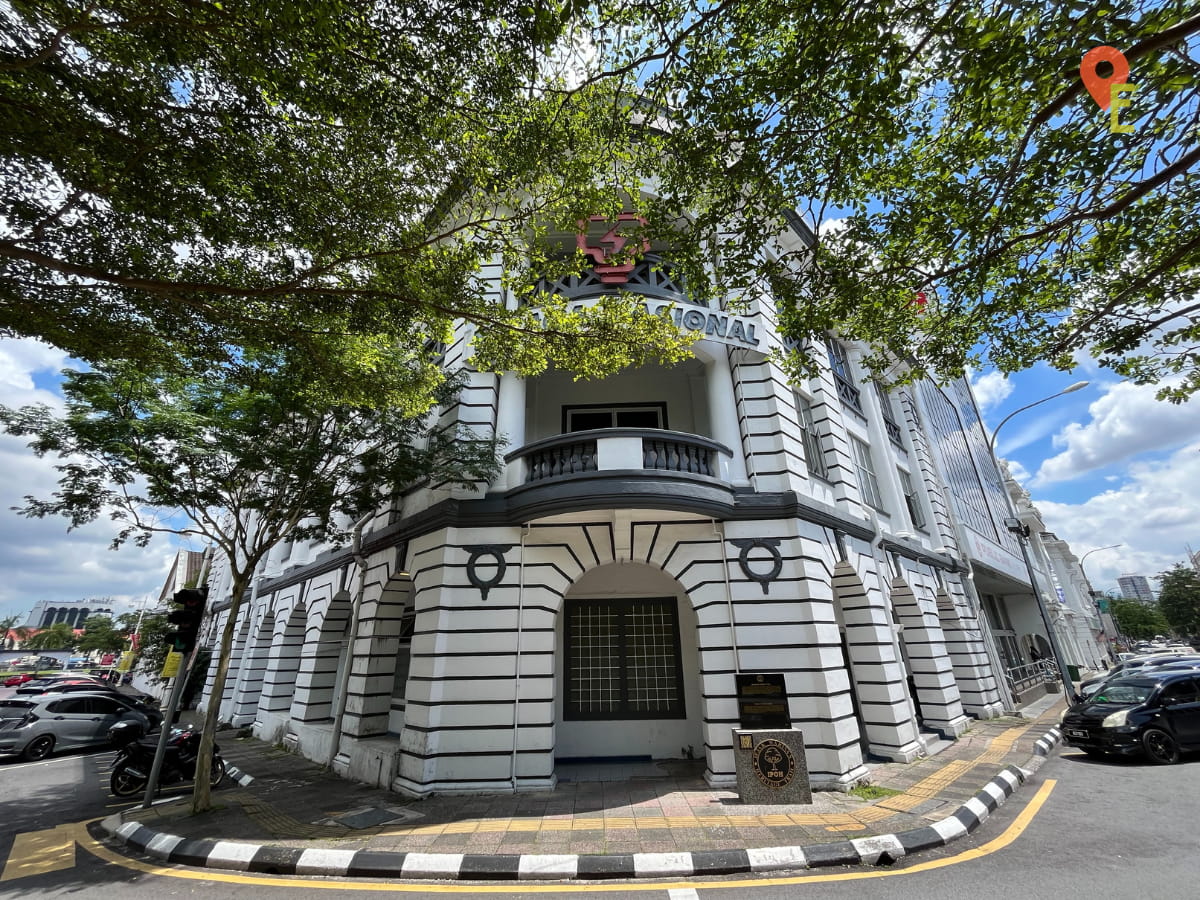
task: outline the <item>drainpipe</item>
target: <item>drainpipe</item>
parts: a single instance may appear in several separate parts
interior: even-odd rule
[[[339,680],[338,691],[338,700],[333,723],[333,738],[329,757],[326,764],[331,768],[340,749],[341,732],[346,706],[348,684],[352,669],[354,654],[354,645],[357,635],[361,603],[365,591],[366,561],[361,549],[361,540],[362,530],[368,521],[374,517],[375,512],[371,511],[360,518],[353,527],[351,552],[359,570],[359,583],[352,605],[351,619],[348,634],[348,655]]]
[[[741,433],[741,427],[739,422],[739,432],[740,448],[743,456],[748,478],[753,490],[757,491],[758,487],[750,436],[745,433]],[[741,387],[740,372],[735,371],[740,368],[747,356],[747,351],[739,351],[741,360],[736,367],[731,366],[731,377],[733,381],[735,400],[740,414],[745,411],[745,403],[744,392]]]
[[[519,738],[519,713],[520,663],[522,648],[524,585],[524,567],[526,540],[530,527],[527,523],[522,526],[520,545],[518,587],[518,610],[516,634],[516,644],[514,670],[513,737],[510,771],[510,781],[513,792],[517,793],[517,758]]]
[[[719,537],[721,542],[721,559],[726,593],[731,642],[733,653],[734,666],[735,674],[740,674],[739,650],[737,642],[734,609],[732,599],[728,560],[726,554],[726,541],[723,524],[712,519],[713,533]]]

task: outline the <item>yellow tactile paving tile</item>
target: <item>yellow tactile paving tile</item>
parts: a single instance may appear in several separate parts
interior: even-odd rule
[[[1001,762],[1036,722],[1006,729],[989,740],[984,751],[971,759],[950,760],[930,775],[919,780],[903,792],[848,813],[769,813],[757,815],[678,815],[606,816],[601,812],[588,815],[471,820],[388,829],[385,833],[391,835],[439,835],[443,834],[559,832],[710,828],[777,828],[803,826],[847,833],[864,830],[895,815],[907,813],[933,798],[976,766]]]
[[[1018,741],[1029,729],[1031,725],[1012,727],[992,740],[987,751],[976,758],[976,763],[988,763],[1001,761],[1005,755],[1012,751]]]

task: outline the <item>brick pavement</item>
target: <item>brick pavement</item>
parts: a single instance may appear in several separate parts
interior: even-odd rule
[[[192,816],[188,796],[144,810],[135,806],[105,821],[105,831],[137,849],[175,861],[239,869],[340,874],[377,870],[404,877],[585,877],[593,877],[709,871],[760,871],[769,865],[798,868],[816,864],[871,861],[882,846],[891,857],[907,852],[902,844],[937,846],[970,830],[1011,793],[1058,738],[1054,729],[1063,700],[1049,697],[1025,711],[1030,718],[1007,717],[973,723],[969,731],[936,754],[910,763],[871,764],[870,784],[887,795],[868,800],[851,794],[816,792],[811,805],[747,806],[734,791],[711,788],[702,778],[702,762],[675,761],[651,767],[654,776],[635,775],[619,781],[562,780],[554,790],[515,794],[439,796],[418,800],[341,779],[313,763],[247,736],[225,731],[217,737],[227,763],[245,784],[230,783],[214,792],[214,810]],[[313,861],[335,859],[328,872]]]

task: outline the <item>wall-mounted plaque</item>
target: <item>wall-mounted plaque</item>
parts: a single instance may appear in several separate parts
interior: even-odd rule
[[[741,729],[789,729],[791,725],[784,677],[783,673],[738,673],[736,679],[739,717]]]

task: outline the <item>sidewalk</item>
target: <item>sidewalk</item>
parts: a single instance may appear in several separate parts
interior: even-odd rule
[[[146,810],[136,806],[105,819],[101,829],[130,848],[171,863],[249,872],[401,879],[551,880],[674,877],[883,863],[946,844],[974,830],[1034,772],[1060,738],[1055,725],[1065,702],[1052,694],[1023,709],[1021,716],[974,722],[969,731],[935,755],[912,763],[872,764],[869,784],[883,795],[876,799],[819,791],[810,805],[743,805],[734,791],[711,789],[702,778],[702,762],[676,761],[601,769],[560,770],[555,790],[509,795],[435,796],[422,801],[341,779],[303,758],[231,731],[217,737],[232,776],[212,795],[216,808],[198,816],[190,815],[190,792]]]

